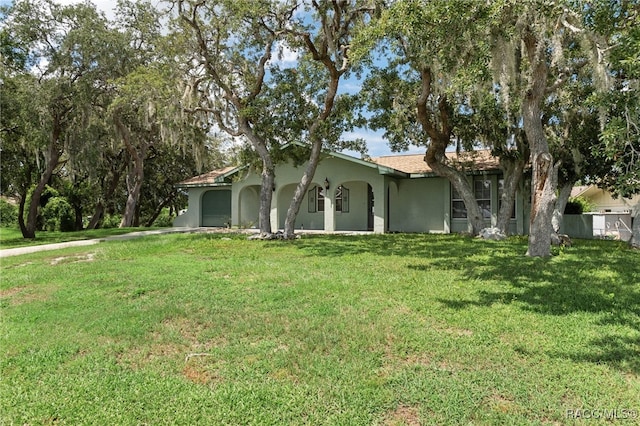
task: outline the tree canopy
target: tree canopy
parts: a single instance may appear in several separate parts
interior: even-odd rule
[[[313,177],[321,150],[366,149],[361,141],[345,140],[344,135],[361,125],[384,133],[391,150],[402,151],[410,145],[424,146],[427,165],[447,179],[464,201],[471,232],[476,234],[485,222],[467,175],[466,165],[447,158],[447,151],[486,148],[499,158],[504,175],[497,226],[506,231],[517,189],[531,185],[530,256],[547,256],[554,229],[553,211],[561,211],[570,187],[578,180],[597,184],[622,197],[640,192],[640,110],[638,78],[640,74],[640,8],[637,1],[589,2],[580,0],[526,1],[503,0],[488,2],[408,0],[284,0],[172,0],[157,7],[148,2],[118,1],[115,19],[108,19],[89,2],[62,7],[53,0],[20,0],[3,10],[0,34],[2,57],[1,125],[2,147],[2,193],[16,196],[20,202],[19,222],[25,237],[33,238],[42,224],[41,211],[50,197],[44,193],[54,187],[74,210],[76,227],[97,226],[109,215],[120,215],[120,226],[151,223],[159,210],[181,198],[169,182],[154,188],[146,178],[158,179],[157,167],[172,171],[164,173],[178,182],[203,167],[233,161],[221,149],[221,135],[247,147],[259,160],[262,185],[260,200],[260,232],[271,234],[270,209],[276,162],[284,160],[282,148],[293,143],[306,148],[292,150],[294,161],[308,165],[291,201],[284,232],[293,235],[296,213]],[[361,91],[348,95],[339,85],[350,77],[363,78]]]

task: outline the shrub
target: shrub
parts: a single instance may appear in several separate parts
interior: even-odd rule
[[[63,197],[51,197],[43,209],[41,213],[44,223],[44,229],[48,231],[59,231],[66,232],[74,230],[75,222],[75,214],[73,208],[67,200]]]
[[[171,227],[173,224],[174,217],[170,214],[170,209],[168,208],[164,208],[160,214],[156,219],[153,224],[153,226],[162,227]]]
[[[5,227],[13,227],[17,225],[18,213],[18,207],[15,205],[10,203],[4,199],[0,199],[0,226]]]
[[[572,197],[568,201],[563,214],[581,214],[585,212],[593,211],[593,205],[589,201],[582,197]]]
[[[100,227],[105,228],[117,228],[119,227],[122,220],[122,216],[118,214],[108,215],[108,214],[103,217]]]

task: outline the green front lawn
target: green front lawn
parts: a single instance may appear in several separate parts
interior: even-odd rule
[[[154,424],[329,424],[344,425],[571,424],[578,413],[595,425],[615,416],[623,424],[635,424],[640,405],[640,255],[615,242],[580,241],[548,260],[525,258],[526,241],[516,238],[499,243],[446,235],[307,236],[294,242],[249,242],[244,235],[167,235],[1,259],[0,424]]]

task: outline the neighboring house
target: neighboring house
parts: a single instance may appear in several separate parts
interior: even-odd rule
[[[590,202],[594,207],[592,212],[603,213],[633,213],[640,208],[640,195],[636,195],[630,198],[621,198],[623,197],[614,198],[610,192],[593,185],[587,186],[577,186],[572,189],[571,196],[572,198],[581,197]]]
[[[296,220],[296,229],[334,231],[413,232],[444,233],[468,231],[469,227],[463,202],[455,192],[447,179],[435,175],[424,160],[424,155],[396,155],[363,160],[345,154],[330,152],[323,155]],[[188,191],[188,210],[174,220],[174,226],[229,226],[249,228],[258,227],[260,175],[247,166],[216,170],[184,181],[175,185]],[[471,153],[448,153],[450,160],[461,162],[468,170],[468,179],[473,185],[478,200],[485,214],[487,227],[496,223],[502,176],[497,159],[490,156],[488,151],[476,151]],[[274,191],[271,212],[272,227],[282,230],[291,198],[307,164],[296,167],[291,162],[276,165]],[[528,206],[521,192],[517,197],[510,228],[512,234],[525,234],[528,230]]]
[[[588,201],[594,206],[592,211],[582,215],[565,215],[561,231],[573,236],[585,238],[612,238],[627,241],[632,237],[633,218],[640,207],[640,194],[629,198],[614,198],[610,192],[592,185],[590,186],[577,186],[572,189],[571,197],[582,197]]]

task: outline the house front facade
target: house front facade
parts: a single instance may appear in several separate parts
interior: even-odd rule
[[[324,153],[302,204],[295,223],[296,230],[348,231],[445,233],[469,231],[464,204],[447,179],[437,176],[429,169],[422,155],[395,155],[364,160],[339,153]],[[230,167],[194,177],[175,186],[188,191],[188,210],[174,220],[174,226],[200,227],[205,226],[226,226],[257,229],[261,178],[259,174],[246,167]],[[497,160],[484,151],[449,155],[455,161],[464,161],[468,169],[468,178],[484,213],[487,226],[495,225],[497,218],[502,179]],[[271,208],[271,221],[274,232],[283,228],[289,204],[306,165],[296,166],[290,162],[276,165],[274,190]],[[528,207],[522,189],[518,194],[510,225],[511,234],[525,234],[528,230]]]

